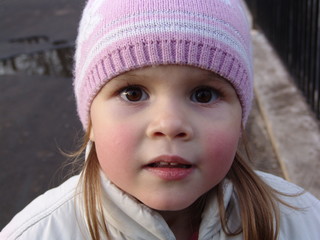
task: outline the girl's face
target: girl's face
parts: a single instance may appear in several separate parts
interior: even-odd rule
[[[240,104],[235,91],[229,83],[211,72],[192,67],[171,65],[144,68],[123,74],[115,78],[105,85],[94,100],[91,109],[91,119],[92,123],[91,138],[95,143],[98,158],[102,169],[106,176],[117,186],[151,208],[158,210],[164,210],[175,211],[185,209],[193,203],[202,195],[214,187],[225,177],[231,166],[235,155],[241,130],[242,113]]]

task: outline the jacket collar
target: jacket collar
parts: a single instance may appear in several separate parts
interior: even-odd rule
[[[103,206],[104,208],[106,221],[109,226],[108,229],[115,238],[116,239],[148,239],[152,240],[158,239],[175,240],[175,237],[165,221],[159,213],[149,208],[121,190],[108,180],[101,171],[101,180],[103,191]],[[213,190],[208,196],[205,208],[202,217],[199,233],[199,239],[221,239],[221,228],[218,203],[216,195]],[[225,207],[229,206],[232,197],[233,187],[231,183],[225,180],[224,183],[224,201]]]

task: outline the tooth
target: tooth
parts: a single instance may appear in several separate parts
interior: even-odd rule
[[[167,166],[169,164],[165,162],[159,162],[158,164],[161,166]]]
[[[177,163],[170,163],[170,165],[175,166],[180,165]]]

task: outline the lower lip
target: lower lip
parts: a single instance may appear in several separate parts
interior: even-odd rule
[[[169,168],[153,167],[149,167],[145,169],[164,180],[170,181],[174,181],[181,180],[186,178],[193,172],[194,168]]]

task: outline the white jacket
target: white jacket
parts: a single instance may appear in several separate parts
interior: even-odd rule
[[[13,218],[11,222],[4,228],[0,234],[0,240],[53,240],[76,239],[90,239],[82,213],[80,206],[82,202],[77,200],[80,195],[76,189],[79,180],[79,176],[74,176],[58,187],[48,191],[37,198]],[[103,203],[105,208],[107,225],[113,239],[152,240],[160,239],[165,240],[173,240],[176,239],[164,220],[158,213],[138,202],[117,188],[109,181],[101,175],[103,188]],[[286,197],[284,200],[295,206],[302,207],[303,210],[298,211],[285,207],[281,205],[281,219],[279,240],[320,240],[320,201],[307,192],[299,197]],[[203,214],[199,235],[199,239],[204,240],[238,240],[243,239],[241,235],[234,237],[227,237],[223,232],[221,228],[216,197],[212,194],[209,198]],[[282,179],[266,173],[258,173],[262,178],[277,190],[291,194],[301,192],[301,188],[289,183]],[[225,204],[237,206],[233,193],[233,188],[231,183],[225,183]],[[230,223],[239,224],[239,217],[236,210],[231,211]]]

